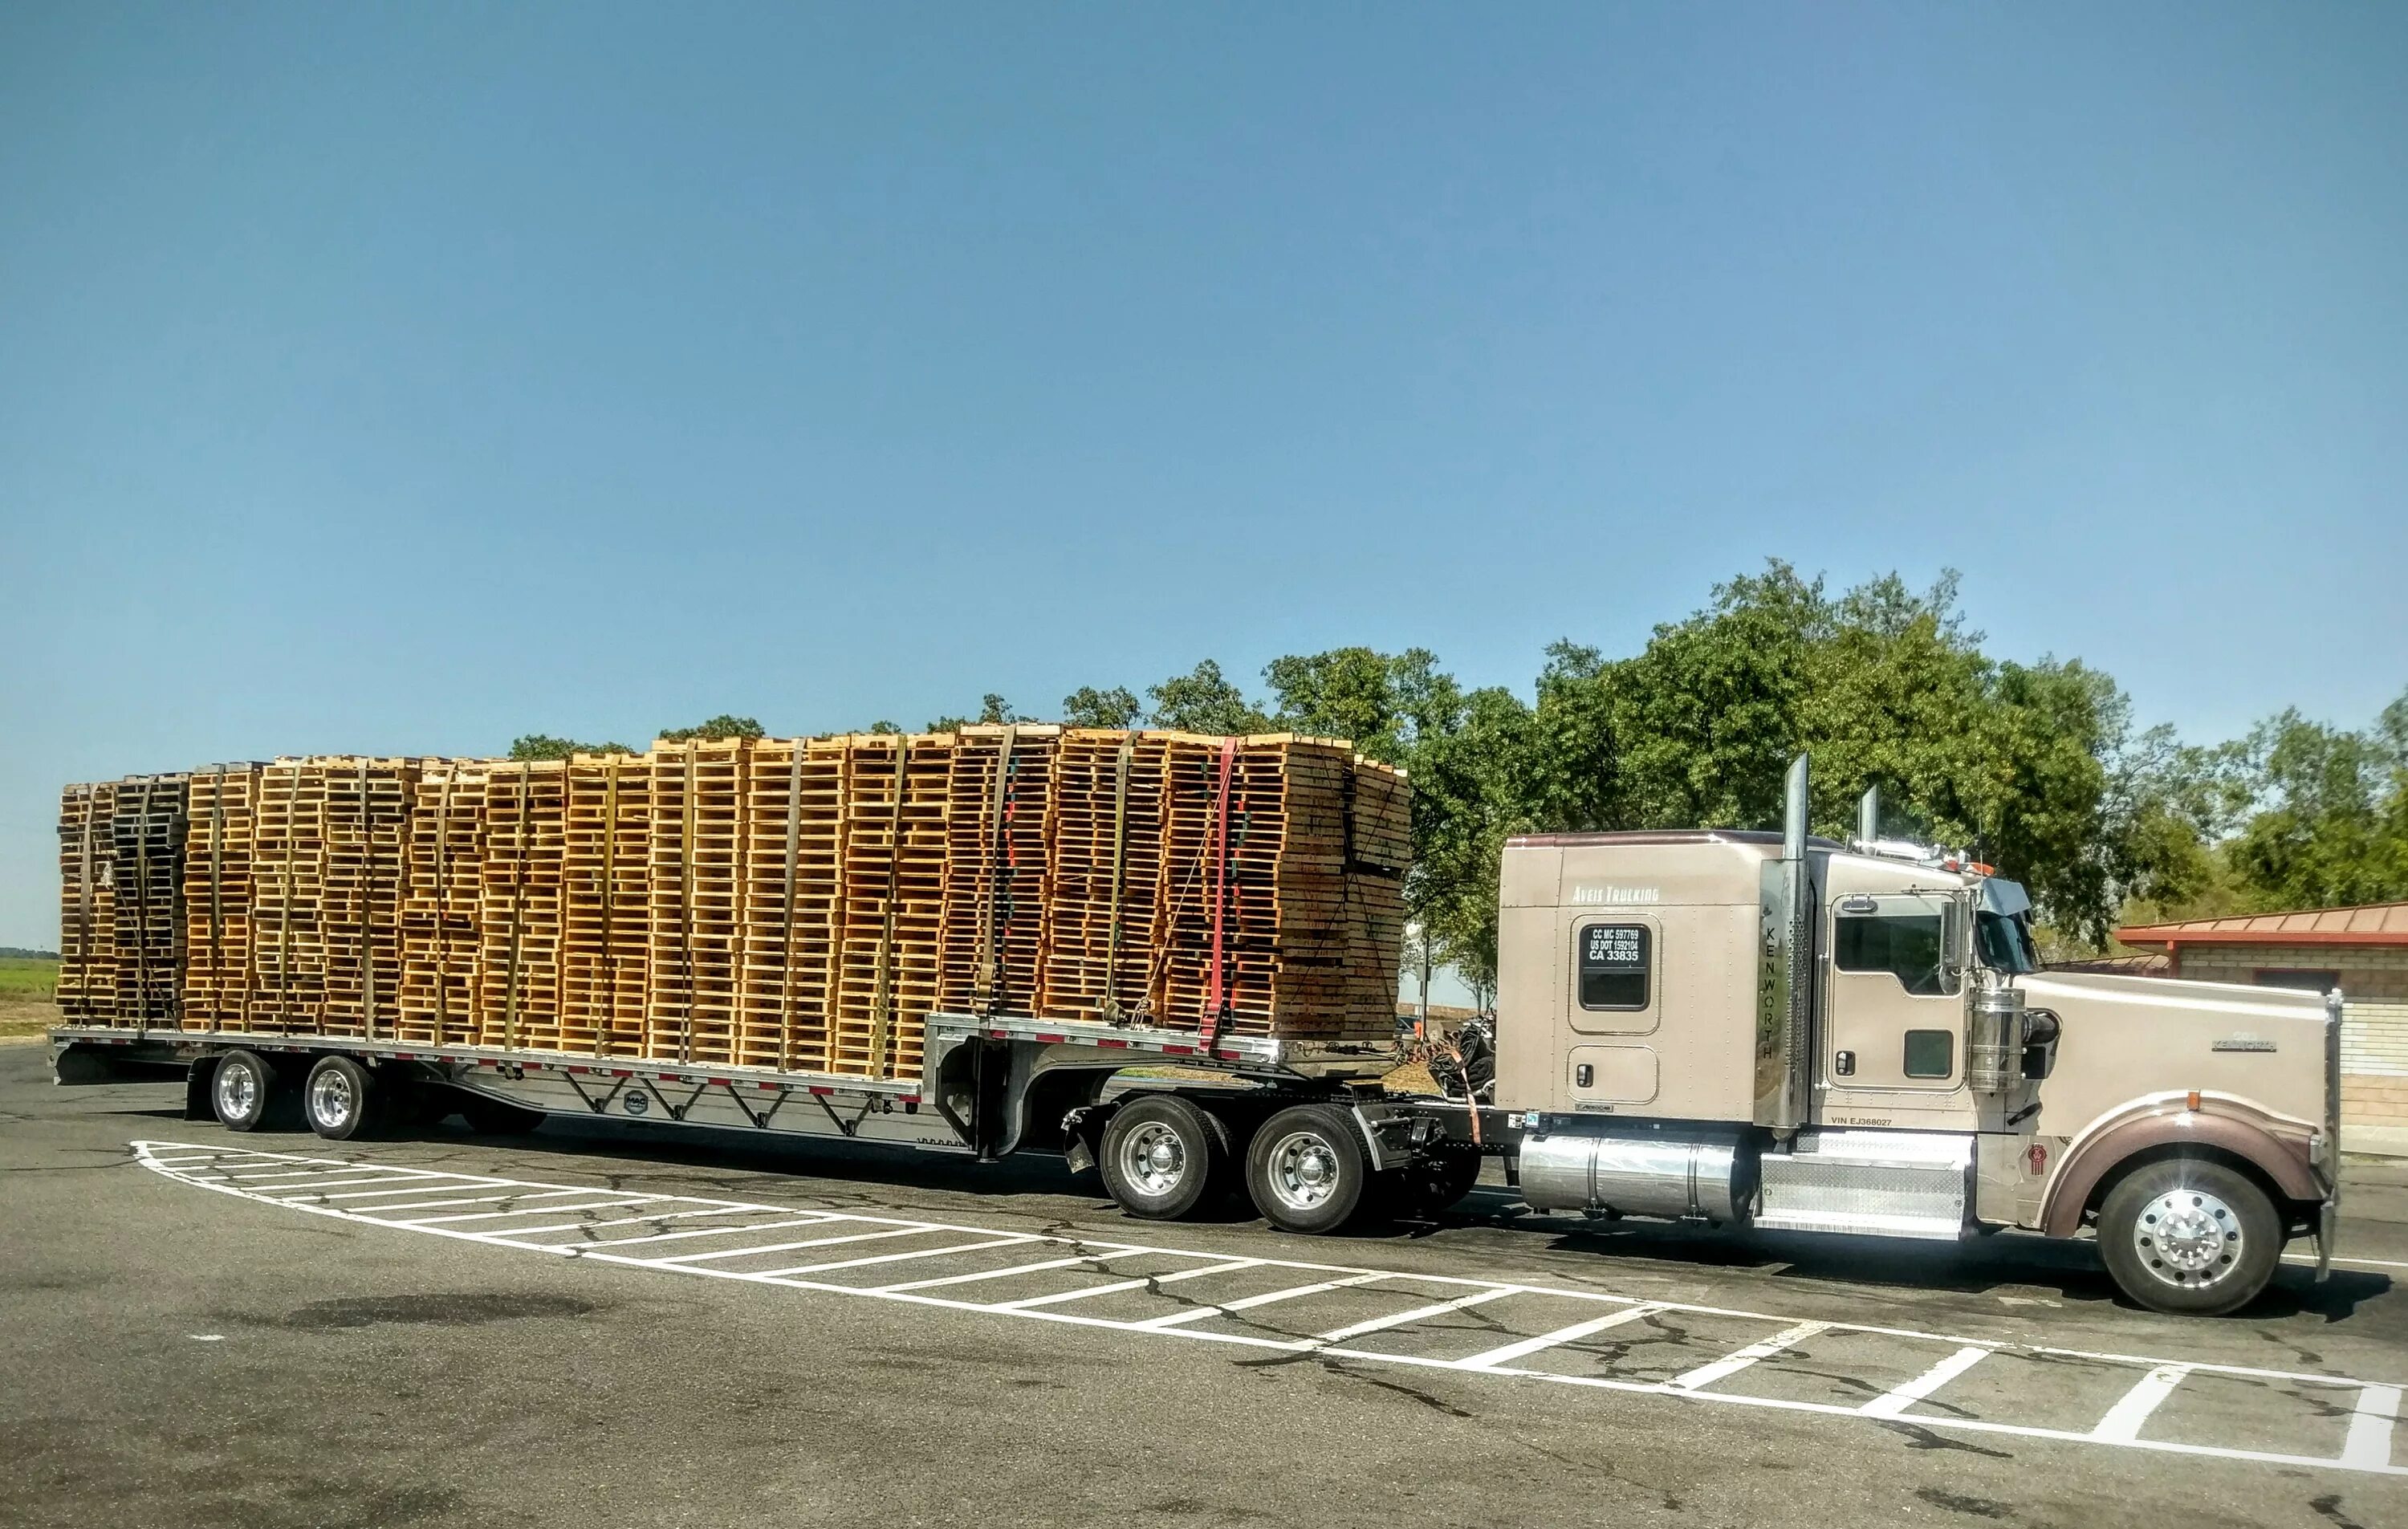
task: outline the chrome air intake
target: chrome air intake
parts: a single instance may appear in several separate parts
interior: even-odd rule
[[[1967,1050],[1967,1082],[1975,1093],[2003,1093],[2023,1082],[2026,1036],[2025,996],[2018,988],[2001,985],[1982,987],[1972,998]]]

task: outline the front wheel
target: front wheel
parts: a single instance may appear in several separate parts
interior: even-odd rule
[[[2133,1300],[2154,1310],[2174,1314],[2218,1315],[2238,1309],[2260,1294],[2277,1267],[2284,1240],[2283,1220],[2267,1193],[2244,1175],[2222,1164],[2192,1159],[2172,1159],[2142,1166],[2116,1184],[2101,1207],[2097,1228],[2104,1262],[2118,1286]]]
[[[1371,1172],[1368,1151],[1351,1112],[1326,1104],[1291,1107],[1271,1116],[1254,1135],[1247,1154],[1246,1184],[1255,1207],[1274,1226],[1292,1232],[1322,1235],[1341,1229],[1364,1205]]]

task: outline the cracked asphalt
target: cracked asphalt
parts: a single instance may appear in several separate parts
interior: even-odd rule
[[[54,1089],[39,1045],[0,1048],[0,1524],[296,1526],[811,1523],[936,1524],[1857,1524],[2387,1526],[2408,1524],[2408,1479],[1611,1393],[1309,1353],[1275,1352],[555,1259],[287,1211],[180,1185],[131,1165],[126,1143],[144,1136],[312,1154],[330,1150],[308,1136],[241,1137],[181,1119],[178,1084]],[[1515,1279],[1776,1315],[2178,1360],[2408,1380],[2408,1268],[2350,1267],[2321,1287],[2297,1267],[2250,1313],[2210,1322],[2159,1317],[2119,1303],[2088,1249],[2000,1236],[1958,1249],[1828,1243],[1535,1219],[1493,1181],[1446,1218],[1340,1239],[1284,1238],[1238,1216],[1169,1227],[1123,1219],[1094,1184],[1044,1159],[984,1167],[934,1155],[715,1136],[699,1141],[619,1122],[555,1123],[528,1137],[476,1139],[450,1126],[368,1147],[380,1163],[1477,1279]],[[1636,1379],[1661,1378],[1726,1342],[1712,1321],[1674,1310],[1594,1336],[1583,1352]],[[2353,1168],[2344,1252],[2408,1264],[2408,1165]],[[2281,1450],[2300,1398],[2240,1380],[2196,1402],[2222,1444]],[[1853,1399],[1886,1385],[1820,1343],[1789,1372]],[[1511,1334],[1495,1307],[1468,1307],[1418,1329],[1474,1349]],[[2043,1422],[2047,1394],[1957,1400]],[[1248,1314],[1266,1335],[1292,1336],[1274,1305]]]

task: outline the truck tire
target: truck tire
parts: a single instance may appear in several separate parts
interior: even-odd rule
[[[1192,1214],[1227,1177],[1230,1152],[1226,1124],[1191,1101],[1171,1094],[1153,1094],[1129,1102],[1113,1114],[1103,1133],[1097,1165],[1109,1193],[1127,1214],[1146,1219],[1173,1220]]]
[[[230,1131],[248,1132],[262,1129],[284,1115],[291,1087],[281,1073],[257,1053],[245,1050],[234,1050],[219,1058],[209,1082],[208,1096],[215,1118]]]
[[[1350,1111],[1331,1105],[1303,1105],[1283,1109],[1271,1116],[1255,1134],[1247,1152],[1246,1186],[1257,1209],[1272,1225],[1291,1232],[1325,1235],[1347,1225],[1365,1203],[1371,1175],[1369,1156]]]
[[[2180,1157],[2149,1164],[2128,1174],[2112,1188],[2099,1215],[2098,1233],[2104,1262],[2122,1292],[2149,1309],[2173,1314],[2221,1315],[2245,1306],[2262,1292],[2277,1267],[2284,1240],[2284,1222],[2267,1193],[2250,1179],[2220,1163]]]
[[[1413,1163],[1387,1176],[1392,1207],[1400,1215],[1422,1215],[1448,1208],[1462,1200],[1477,1181],[1484,1160],[1479,1149],[1467,1143],[1447,1142],[1431,1149]]]
[[[349,1056],[330,1055],[321,1058],[309,1071],[302,1090],[304,1114],[309,1127],[322,1137],[334,1141],[372,1137],[384,1122],[390,1102],[387,1089],[369,1069]]]
[[[458,1111],[471,1131],[480,1135],[521,1135],[534,1131],[545,1119],[544,1112],[523,1107],[480,1094],[460,1092],[452,1095]]]

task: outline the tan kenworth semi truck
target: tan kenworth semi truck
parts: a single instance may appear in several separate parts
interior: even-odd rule
[[[102,1082],[170,1065],[185,1069],[188,1116],[251,1130],[285,1106],[330,1139],[455,1112],[479,1130],[525,1130],[547,1113],[641,1119],[651,1127],[838,1137],[996,1159],[1020,1150],[1061,1150],[1135,1217],[1177,1219],[1240,1186],[1270,1224],[1294,1233],[1331,1233],[1373,1209],[1432,1209],[1461,1200],[1493,1155],[1533,1209],[1856,1237],[1951,1241],[2010,1229],[2060,1239],[2091,1234],[2120,1289],[2153,1309],[2213,1315],[2244,1306],[2266,1286],[2291,1237],[2314,1235],[2323,1279],[2336,1215],[2339,1159],[2339,994],[2038,970],[2025,891],[1949,851],[1878,838],[1870,797],[1849,845],[1808,836],[1804,759],[1790,769],[1784,830],[1526,835],[1504,848],[1492,1078],[1475,1055],[1444,1096],[1397,1093],[1379,1081],[1397,1061],[1388,1047],[1189,1029],[1008,1012],[930,1012],[916,1072],[878,1079],[772,1065],[584,1057],[533,1044],[442,1044],[389,1038],[69,1024],[51,1035],[60,1082]]]

